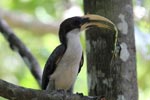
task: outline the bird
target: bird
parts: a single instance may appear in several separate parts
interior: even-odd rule
[[[88,15],[80,16],[76,16],[66,19],[60,24],[59,31],[59,35],[60,45],[57,46],[51,54],[48,59],[46,63],[43,71],[42,80],[42,86],[41,86],[43,90],[61,90],[61,89],[66,91],[70,90],[73,86],[77,77],[78,74],[81,70],[81,68],[83,65],[84,60],[82,46],[80,42],[80,37],[81,31],[86,30],[92,27],[96,27],[101,28],[112,30],[116,30],[116,28],[112,21],[102,16],[94,14],[86,14]]]

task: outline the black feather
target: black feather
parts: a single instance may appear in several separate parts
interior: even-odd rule
[[[52,73],[53,75],[53,73],[55,70],[57,66],[57,64],[56,64],[58,60],[58,59],[62,59],[59,57],[62,57],[66,49],[64,45],[62,44],[57,47],[55,49],[49,57],[45,65],[42,77],[42,89],[46,89],[47,86],[49,81],[49,77]]]

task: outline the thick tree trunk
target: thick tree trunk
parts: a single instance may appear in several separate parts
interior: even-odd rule
[[[94,29],[88,30],[86,36],[87,42],[87,57],[88,73],[89,95],[102,95],[102,94],[109,100],[137,100],[138,98],[137,82],[136,73],[136,54],[135,45],[133,21],[133,16],[132,1],[130,0],[84,0],[84,5],[85,13],[96,14],[104,16],[113,21],[117,26],[119,30],[119,35],[118,40],[120,44],[121,48],[120,55],[116,58],[113,61],[111,65],[111,61],[113,45],[114,40],[113,42],[114,35],[110,32],[105,30],[105,32],[102,30]]]

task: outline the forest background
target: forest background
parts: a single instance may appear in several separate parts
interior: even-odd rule
[[[25,44],[28,48],[33,54],[40,64],[42,69],[43,69],[45,63],[47,59],[50,54],[59,43],[59,40],[57,34],[59,25],[63,19],[73,16],[83,15],[83,4],[82,0],[0,0],[0,17],[6,20],[16,34]],[[133,0],[135,29],[136,48],[137,52],[137,72],[138,80],[139,100],[149,100],[150,96],[150,83],[149,79],[150,75],[150,5],[150,0]],[[9,82],[25,87],[39,89],[39,86],[19,55],[12,51],[9,47],[9,45],[2,35],[0,35],[0,78]],[[86,66],[86,62],[83,68],[77,79],[74,90],[74,92],[81,92],[87,95],[87,85]],[[85,37],[82,33],[81,39],[83,47],[85,53]],[[5,100],[4,98],[0,98],[0,100]]]

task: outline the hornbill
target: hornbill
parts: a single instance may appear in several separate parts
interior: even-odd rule
[[[59,33],[59,37],[61,44],[55,48],[55,49],[49,57],[45,65],[45,66],[42,77],[42,89],[48,89],[57,90],[62,89],[67,91],[73,86],[77,76],[80,71],[83,64],[83,56],[82,47],[80,41],[80,32],[91,27],[96,27],[103,28],[111,30],[115,30],[117,36],[117,33],[115,25],[108,19],[104,17],[92,14],[88,14],[80,17],[78,16],[69,18],[63,21],[60,25]]]

